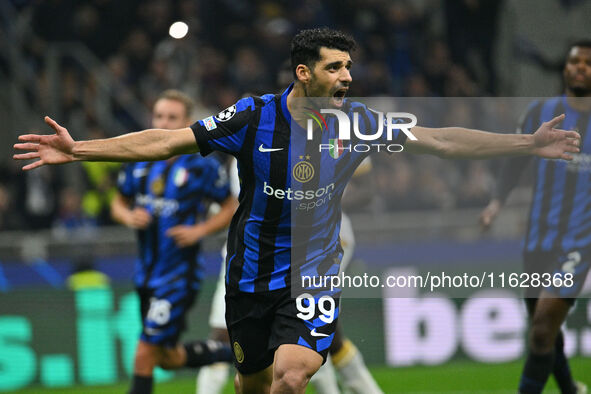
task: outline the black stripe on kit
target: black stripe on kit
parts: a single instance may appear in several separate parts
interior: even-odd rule
[[[274,260],[276,247],[275,246],[278,227],[281,221],[281,216],[283,209],[283,200],[268,196],[264,219],[265,226],[261,228],[261,232],[259,240],[259,254],[258,267],[259,271],[255,283],[255,292],[268,291],[271,275],[275,268]],[[269,183],[275,189],[285,190],[289,164],[290,128],[282,114],[281,95],[276,95],[274,99],[275,107],[275,122],[272,141],[272,147],[276,148],[283,147],[283,150],[275,152],[270,156],[269,179]]]
[[[149,162],[144,168],[146,175],[140,177],[138,181],[137,194],[146,194],[147,190],[147,183],[151,169],[155,162]],[[145,247],[146,244],[150,238],[149,235],[149,229],[144,231],[137,231],[138,236],[141,246]],[[145,259],[145,255],[140,255],[141,258],[142,263],[146,263]],[[139,248],[140,254],[144,253],[143,252],[143,248]]]
[[[235,256],[230,265],[229,272],[229,283],[233,283],[238,284],[242,276],[242,272],[244,264],[244,255],[245,251],[244,236],[245,227],[251,211],[253,203],[255,190],[255,181],[253,155],[255,139],[261,116],[261,108],[264,104],[263,100],[258,97],[253,97],[255,108],[255,113],[247,127],[246,133],[243,145],[237,158],[240,162],[242,182],[241,194],[243,194],[239,207],[233,218],[230,229],[228,241],[228,254],[227,261],[229,262],[231,257]]]
[[[549,211],[552,208],[551,203],[553,193],[552,192],[555,180],[556,161],[548,161],[545,169],[544,176],[543,198],[541,203],[541,207],[539,219],[539,226],[538,239],[536,242],[537,246],[541,246],[542,242],[546,236],[549,228],[547,220]],[[565,112],[565,108],[561,100],[554,110],[551,118],[556,116]],[[537,127],[534,124],[533,127]],[[541,118],[540,123],[541,125]]]
[[[152,221],[149,226],[149,230],[153,236],[151,240],[152,255],[152,259],[148,266],[146,271],[146,275],[144,279],[143,287],[146,287],[148,283],[155,265],[158,260],[159,256],[159,251],[160,241],[158,233],[159,229],[159,218],[153,214]],[[172,165],[168,164],[165,169],[161,176],[164,182],[164,188],[163,195],[166,191],[166,187],[168,183],[168,178]],[[150,185],[146,181],[145,191],[148,195]],[[147,176],[143,178],[149,178]]]
[[[541,117],[541,111],[543,106],[543,102],[539,102],[535,107],[531,109],[530,114],[524,117],[523,123],[519,125],[519,128],[523,134],[527,133],[532,134],[538,128],[536,123],[540,121]],[[533,203],[535,196],[537,183],[539,182],[537,168],[540,159],[536,158],[535,160],[531,160],[535,163],[534,175],[535,177],[534,181],[534,185],[532,189],[532,196],[530,205],[528,215],[527,231],[525,239],[525,246],[527,249],[527,244],[529,241],[529,230],[532,224],[532,215]],[[533,130],[525,130],[527,119],[531,117],[532,121],[531,127]]]
[[[306,229],[314,225],[316,213],[314,209],[310,212],[303,212],[295,209],[295,204],[292,208],[292,229],[297,229],[291,234],[292,242],[290,280],[297,281],[302,276],[300,264],[305,264],[309,245],[311,240],[310,236],[314,234]],[[314,191],[319,188],[321,170],[321,154],[318,149],[319,145],[322,141],[322,136],[321,132],[314,132],[312,140],[306,140],[305,148],[303,154],[310,156],[309,162],[313,166],[315,173],[311,180],[301,185],[295,184],[294,189],[301,187],[304,193],[310,190]],[[294,164],[298,162],[300,158],[295,157],[291,159]],[[292,181],[292,185],[296,182]]]

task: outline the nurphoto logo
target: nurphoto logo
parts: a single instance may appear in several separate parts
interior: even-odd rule
[[[314,123],[322,130],[329,129],[326,120],[322,114],[331,114],[335,116],[338,124],[338,138],[329,139],[329,143],[319,143],[319,152],[328,151],[331,157],[336,159],[341,156],[343,152],[353,152],[386,151],[392,153],[401,152],[404,147],[399,143],[386,143],[395,139],[395,133],[402,132],[411,140],[418,140],[410,130],[417,124],[417,117],[411,113],[397,112],[384,112],[370,110],[376,115],[377,130],[360,131],[359,122],[359,113],[353,113],[353,126],[348,115],[343,111],[335,109],[322,109],[318,112],[308,108],[311,112],[307,113],[311,118],[307,120],[307,140],[313,140]],[[352,133],[358,142],[352,143]],[[349,144],[345,144],[348,140]]]

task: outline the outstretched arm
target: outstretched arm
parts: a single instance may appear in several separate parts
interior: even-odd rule
[[[579,152],[580,136],[577,132],[560,130],[553,128],[565,118],[563,114],[548,122],[544,122],[533,135],[492,133],[455,127],[445,128],[431,128],[415,127],[411,129],[417,140],[407,140],[405,147],[406,151],[417,153],[425,153],[434,154],[446,158],[471,159],[482,159],[500,156],[517,155],[535,155],[546,158],[572,160],[570,153]]]
[[[15,149],[28,152],[13,155],[14,159],[21,160],[38,159],[22,168],[25,170],[30,170],[48,164],[61,164],[76,161],[112,161],[116,162],[162,160],[179,154],[194,153],[199,150],[192,131],[189,127],[177,130],[150,129],[127,134],[112,138],[84,141],[74,141],[66,129],[50,118],[46,116],[44,121],[55,130],[55,134],[49,135],[28,134],[19,136],[20,143],[14,145]]]

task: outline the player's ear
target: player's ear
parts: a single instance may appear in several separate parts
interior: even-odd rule
[[[299,64],[296,68],[295,72],[298,80],[303,83],[308,83],[311,77],[311,71],[309,67],[307,65],[303,64]]]

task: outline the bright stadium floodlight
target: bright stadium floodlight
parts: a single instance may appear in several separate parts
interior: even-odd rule
[[[172,24],[169,29],[169,35],[174,38],[177,39],[181,39],[187,35],[188,31],[188,26],[185,22],[177,21]]]

